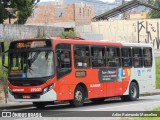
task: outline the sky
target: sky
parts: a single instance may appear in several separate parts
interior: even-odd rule
[[[116,1],[114,0],[99,0],[105,2],[111,2],[109,3]],[[51,0],[39,0],[42,2],[49,1],[53,1]]]

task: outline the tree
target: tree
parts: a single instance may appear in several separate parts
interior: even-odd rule
[[[34,6],[40,1],[38,0],[0,0],[0,23],[3,23],[5,19],[10,18],[17,18],[17,21],[14,23],[21,24],[26,24],[24,23],[28,20],[27,19],[32,13]],[[11,10],[17,14],[14,17],[13,13],[9,13],[11,12],[7,9],[13,9]]]
[[[160,18],[160,11],[154,10],[153,9],[148,13],[150,14],[148,14],[150,18]],[[155,1],[153,4],[155,6],[159,8],[160,8],[160,2]]]
[[[7,7],[5,2],[8,2],[6,0],[4,1],[5,0],[0,0],[0,23],[3,23],[6,18],[7,20],[8,16],[9,18],[7,10],[5,8]]]

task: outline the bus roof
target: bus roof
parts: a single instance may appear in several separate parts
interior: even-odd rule
[[[118,46],[122,46],[122,43],[118,42],[103,41],[100,41],[96,40],[98,41],[92,40],[84,40],[78,39],[80,40],[74,39],[65,39],[57,38],[53,38],[55,43],[69,43],[78,44],[82,44],[86,45],[84,44],[88,45],[86,44],[97,45],[103,45]]]
[[[133,47],[131,46],[136,47],[153,47],[153,44],[145,43],[123,43],[123,46],[128,46]]]
[[[114,42],[106,40],[92,40],[76,39],[62,39],[58,37],[54,37],[50,39],[54,40],[55,43],[67,43],[80,44],[84,44],[88,45],[86,44],[97,45],[102,45],[117,46],[129,46],[133,47],[131,46],[137,47],[141,47],[139,46],[144,47],[153,47],[153,46],[152,44],[144,43],[130,43]],[[43,40],[47,38],[25,38],[27,39],[22,39],[14,41],[13,42],[19,41],[34,40]]]

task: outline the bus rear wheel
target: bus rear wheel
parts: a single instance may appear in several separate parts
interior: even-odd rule
[[[83,87],[78,85],[75,90],[74,93],[74,99],[70,101],[69,101],[71,105],[75,107],[79,107],[83,106],[85,97],[85,92],[83,88]]]
[[[44,102],[33,102],[33,104],[36,108],[40,109],[44,109],[46,105],[46,103]]]
[[[133,82],[130,84],[129,91],[129,95],[123,96],[121,96],[122,101],[136,101],[139,95],[139,91],[138,86],[135,82]]]

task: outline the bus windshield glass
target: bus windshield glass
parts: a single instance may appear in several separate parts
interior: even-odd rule
[[[10,64],[9,77],[16,78],[37,78],[46,77],[54,75],[53,52],[51,51],[40,51],[24,52],[20,52],[16,51],[18,52],[13,52],[9,53],[9,62]]]

